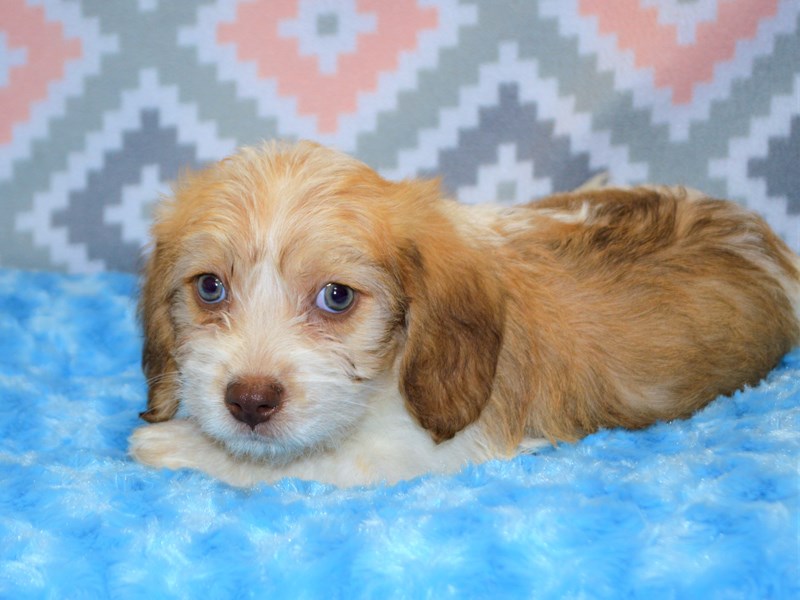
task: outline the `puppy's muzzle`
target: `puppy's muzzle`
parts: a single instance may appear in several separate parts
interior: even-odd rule
[[[260,377],[234,381],[228,385],[225,395],[225,404],[232,416],[239,421],[248,424],[254,431],[258,424],[268,421],[279,409],[282,404],[284,395],[284,388],[276,379],[268,377]]]

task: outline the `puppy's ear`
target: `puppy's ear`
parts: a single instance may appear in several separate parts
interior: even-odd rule
[[[491,396],[498,358],[503,339],[504,313],[504,299],[500,283],[487,257],[465,243],[457,232],[447,227],[432,236],[417,236],[404,252],[405,289],[408,303],[406,316],[407,336],[400,368],[400,386],[409,410],[438,443],[450,438],[477,419]]]
[[[140,417],[151,423],[168,420],[174,416],[178,407],[178,374],[177,365],[174,358],[175,334],[170,315],[171,292],[168,287],[167,266],[169,262],[164,247],[157,244],[148,260],[144,273],[144,280],[139,305],[139,317],[142,324],[144,336],[142,359],[142,367],[148,383],[148,399],[147,410],[140,413]]]

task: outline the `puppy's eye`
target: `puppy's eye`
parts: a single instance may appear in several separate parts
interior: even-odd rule
[[[332,313],[341,313],[347,310],[353,303],[355,299],[355,291],[351,288],[345,285],[337,283],[327,283],[319,292],[316,298],[316,306],[325,311]]]
[[[228,296],[224,285],[220,279],[214,274],[203,274],[198,277],[196,283],[197,294],[202,301],[208,304],[216,304],[222,302]]]

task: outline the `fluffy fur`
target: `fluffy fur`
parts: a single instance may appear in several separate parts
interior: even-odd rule
[[[131,437],[131,453],[152,466],[197,468],[238,486],[290,476],[344,485],[399,480],[432,471],[454,471],[468,463],[509,456],[539,440],[573,440],[607,426],[636,428],[689,415],[718,395],[758,382],[800,338],[800,262],[758,217],[734,204],[673,188],[608,189],[556,196],[522,207],[465,206],[442,198],[437,183],[416,181],[388,182],[360,162],[312,143],[247,149],[205,171],[186,176],[159,211],[153,230],[155,244],[146,268],[140,311],[145,333],[144,368],[149,381],[148,422]],[[331,282],[355,289],[355,303],[341,314],[330,314],[314,303],[322,289]],[[270,398],[270,418],[256,424],[237,419],[231,407],[231,388],[237,398]],[[197,295],[198,279],[210,273],[219,279],[227,294],[211,305]]]

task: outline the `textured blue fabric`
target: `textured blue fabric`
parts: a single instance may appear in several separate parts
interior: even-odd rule
[[[0,597],[140,598],[153,597],[220,598],[247,597],[483,597],[728,598],[799,597],[798,548],[800,432],[800,351],[792,352],[762,385],[716,401],[690,420],[658,425],[641,432],[603,431],[582,441],[505,462],[491,462],[449,477],[429,476],[390,487],[340,490],[309,482],[287,481],[251,490],[233,489],[194,472],[153,471],[128,460],[125,442],[145,404],[145,384],[139,368],[140,339],[134,317],[135,278],[127,275],[73,276],[0,271]]]

